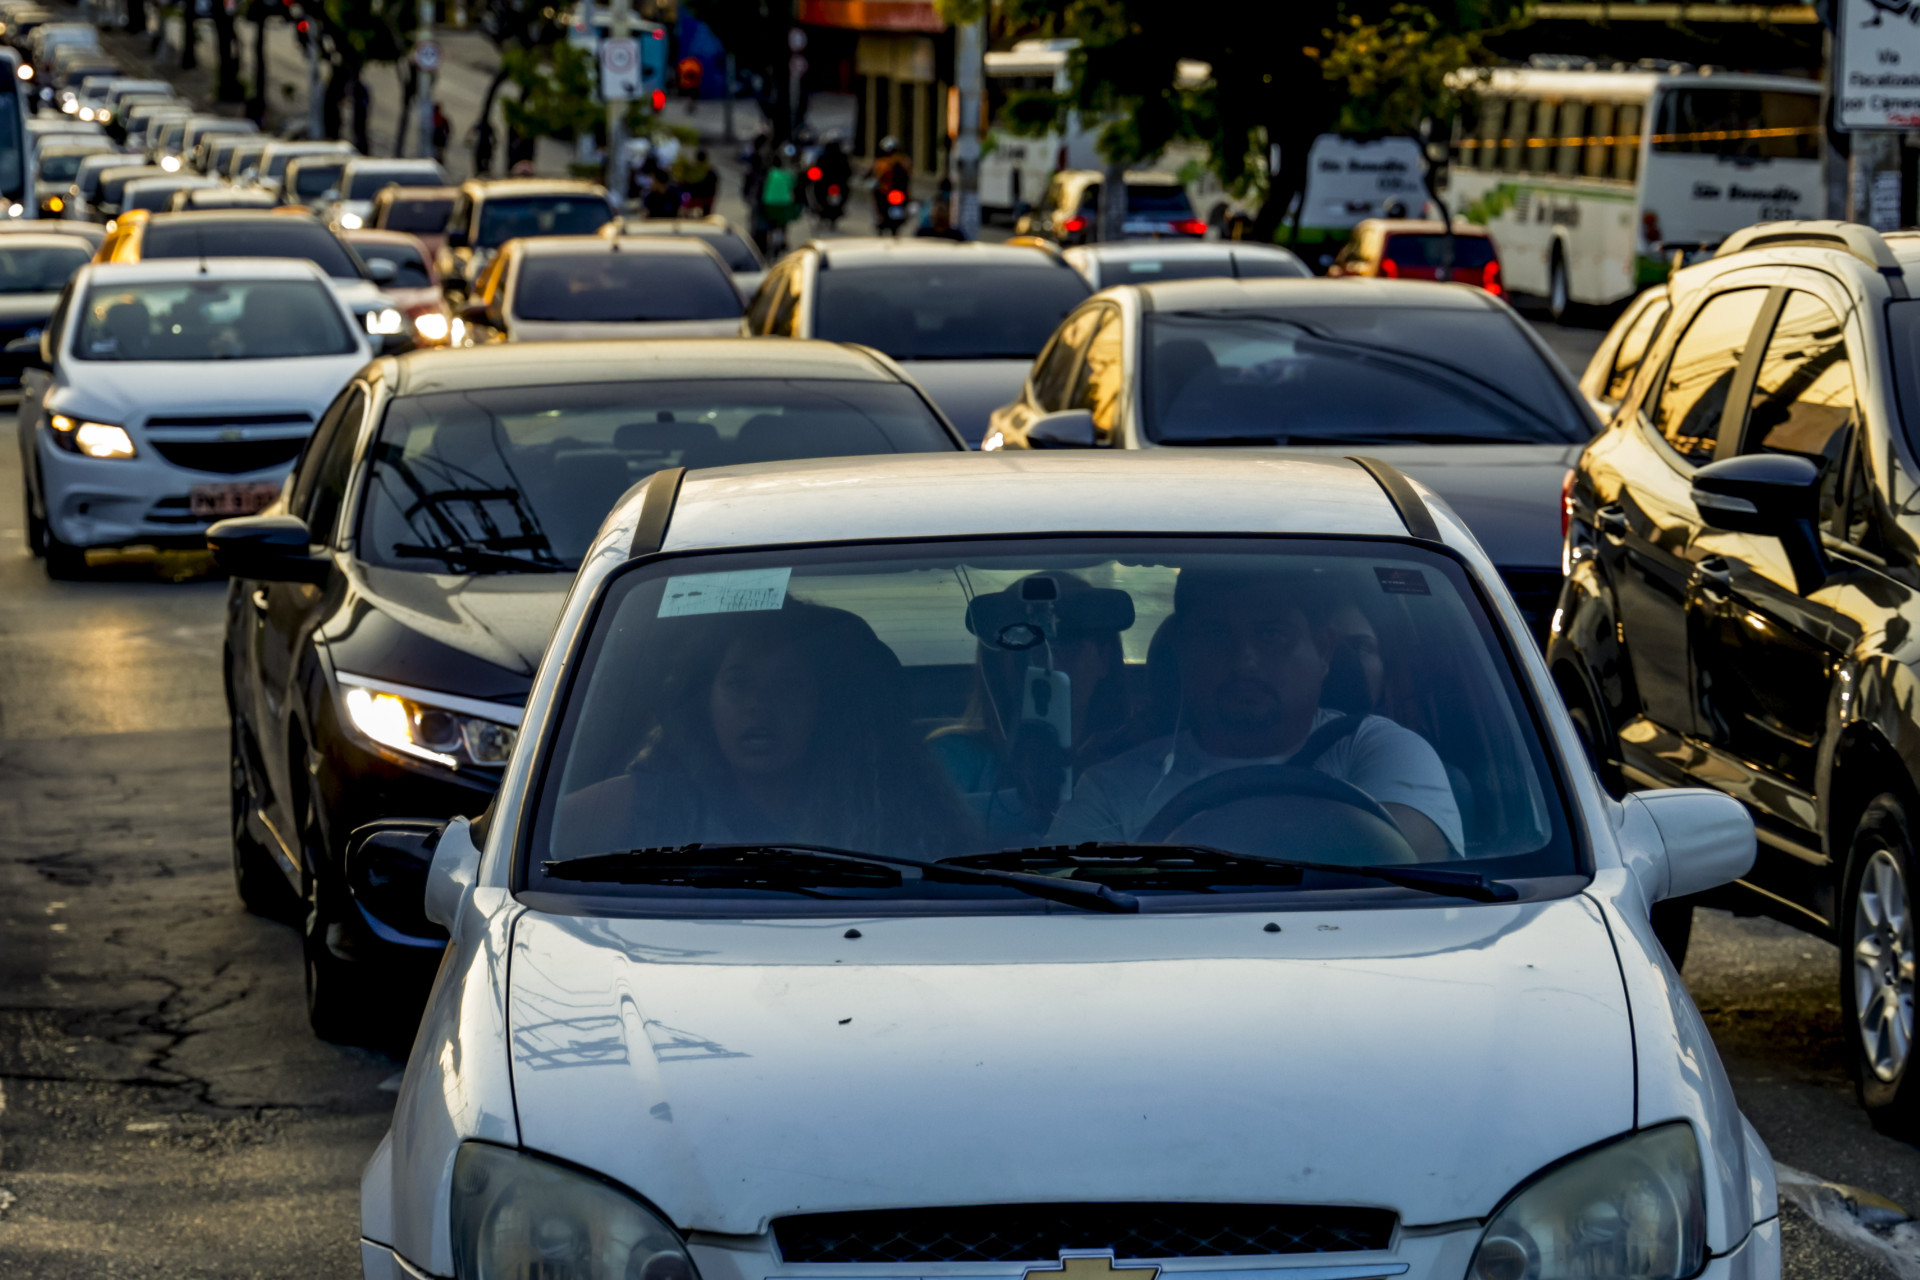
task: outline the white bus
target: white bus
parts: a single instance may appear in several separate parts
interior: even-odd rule
[[[983,216],[1011,219],[1024,206],[1039,201],[1055,172],[1064,169],[1098,169],[1102,165],[1095,149],[1096,131],[1083,128],[1077,113],[1069,113],[1066,133],[1052,132],[1042,136],[1021,136],[999,126],[1010,98],[1024,92],[1063,93],[1071,88],[1066,62],[1077,41],[1068,39],[1018,41],[1011,50],[984,54],[986,118],[990,122],[980,163],[979,188]]]
[[[1707,250],[1733,232],[1754,222],[1825,216],[1819,146],[1821,127],[1819,86],[1811,81],[1775,76],[1718,73],[1497,69],[1474,85],[1474,102],[1457,129],[1448,196],[1454,215],[1488,227],[1509,289],[1544,296],[1556,317],[1572,303],[1611,304],[1665,278],[1674,252]]]

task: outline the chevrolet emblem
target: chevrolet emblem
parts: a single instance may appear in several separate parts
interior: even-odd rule
[[[1059,1265],[1031,1267],[1024,1273],[1023,1280],[1155,1280],[1161,1269],[1152,1263],[1117,1268],[1111,1251],[1098,1253],[1071,1253],[1063,1251]]]

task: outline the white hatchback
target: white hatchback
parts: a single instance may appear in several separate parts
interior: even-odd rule
[[[1484,1280],[1774,1280],[1781,1266],[1777,1198],[1769,1154],[1739,1111],[1706,1029],[1647,924],[1652,903],[1731,880],[1753,860],[1753,826],[1732,799],[1695,790],[1609,799],[1598,786],[1521,617],[1464,525],[1429,493],[1378,462],[1271,455],[837,458],[654,476],[617,506],[586,558],[539,672],[502,788],[482,821],[375,824],[348,851],[348,879],[376,914],[423,905],[452,935],[392,1120],[362,1183],[363,1264],[369,1280],[782,1280],[1367,1280],[1405,1276]]]
[[[206,525],[225,516],[249,514],[271,503],[322,412],[357,369],[374,355],[368,335],[318,268],[305,260],[228,258],[86,265],[74,275],[40,338],[8,346],[32,363],[24,376],[18,423],[30,544],[55,578],[82,575],[88,548],[133,544],[203,546]]]

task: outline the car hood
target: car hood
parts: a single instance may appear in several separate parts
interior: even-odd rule
[[[1387,462],[1436,491],[1469,527],[1493,563],[1500,569],[1559,569],[1562,541],[1560,522],[1561,484],[1584,446],[1567,444],[1499,444],[1495,445],[1289,446],[1287,452],[1368,456]]]
[[[1411,1226],[1486,1217],[1516,1184],[1552,1161],[1633,1126],[1634,1072],[1627,1000],[1607,929],[1593,904],[1579,896],[1538,904],[1179,916],[1029,915],[864,920],[687,921],[524,914],[515,925],[508,1002],[514,1095],[523,1145],[598,1170],[654,1200],[681,1229],[750,1235],[777,1215],[870,1208],[1035,1202],[1201,1201],[1391,1206]]]
[[[463,575],[385,569],[356,563],[350,605],[322,634],[336,671],[484,700],[523,703],[573,577],[571,573]]]
[[[118,423],[171,412],[208,416],[226,412],[307,412],[316,419],[368,358],[363,350],[344,355],[290,359],[211,361],[61,361],[62,374],[76,380],[49,398],[48,408]]]
[[[992,411],[1020,397],[1032,360],[903,360],[896,362],[919,385],[955,425],[971,447],[977,448],[984,437]]]
[[[698,337],[731,337],[739,332],[740,320],[736,317],[727,319],[636,322],[585,322],[512,320],[512,341],[528,341]]]

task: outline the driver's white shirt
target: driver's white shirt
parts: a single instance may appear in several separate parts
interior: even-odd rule
[[[1202,750],[1188,732],[1145,743],[1089,770],[1077,780],[1071,799],[1060,809],[1045,839],[1051,844],[1134,840],[1154,815],[1185,788],[1214,774],[1241,767],[1287,763],[1291,755],[1256,758],[1215,757]],[[1446,769],[1431,745],[1418,734],[1382,716],[1367,715],[1355,729],[1322,753],[1312,768],[1357,787],[1377,801],[1402,804],[1421,812],[1437,825],[1457,852],[1464,849],[1462,822]],[[1322,708],[1315,716],[1314,730],[1339,717],[1337,712]]]

